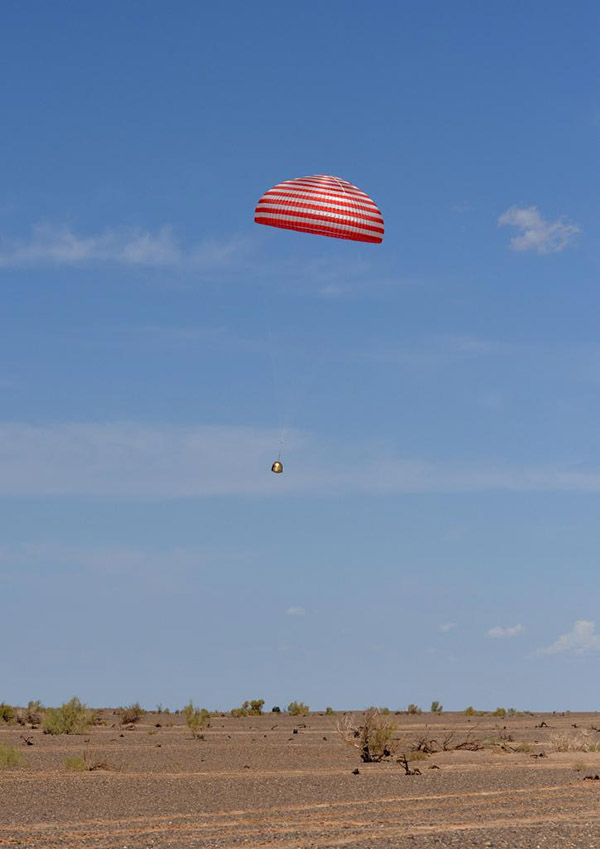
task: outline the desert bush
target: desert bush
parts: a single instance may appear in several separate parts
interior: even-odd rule
[[[137,702],[125,707],[119,708],[120,720],[120,725],[128,725],[137,723],[145,713],[144,709],[140,706],[139,702]]]
[[[484,712],[478,711],[472,706],[469,706],[462,712],[466,716],[482,716]]]
[[[412,704],[412,703],[408,705],[407,710],[408,714],[415,715],[421,714],[422,712],[421,708],[416,705],[417,704]]]
[[[336,713],[334,710],[331,706],[327,706],[325,710],[325,715],[330,716],[336,715],[334,714]]]
[[[33,727],[40,725],[42,722],[44,709],[40,700],[32,700],[28,702],[25,712],[25,720]]]
[[[492,716],[495,717],[505,718],[507,712],[505,708],[503,707],[497,707],[495,711],[493,711]]]
[[[289,714],[293,716],[304,716],[308,715],[309,711],[309,707],[302,702],[294,701],[289,704],[287,709]]]
[[[258,716],[262,715],[262,709],[265,703],[263,699],[256,699],[252,700],[248,700],[244,701],[240,708],[235,708],[230,711],[232,716],[248,716],[246,715]]]
[[[9,768],[17,766],[22,762],[22,755],[15,747],[0,743],[0,769]]]
[[[43,727],[44,733],[53,735],[66,734],[79,734],[84,733],[94,724],[95,713],[91,710],[77,698],[73,697],[69,702],[64,703],[61,707],[47,711],[43,721]]]
[[[2,702],[0,705],[0,722],[3,722],[7,724],[11,724],[15,722],[16,717],[14,708],[6,703]]]
[[[185,719],[187,725],[191,732],[194,739],[203,739],[202,729],[208,726],[210,718],[210,712],[204,708],[201,709],[194,706],[193,701],[190,701],[181,711]]]
[[[439,701],[435,700],[433,702],[432,700],[430,711],[435,714],[441,714],[443,711],[443,707]]]
[[[383,717],[377,709],[371,708],[365,712],[362,721],[354,715],[348,714],[343,715],[338,722],[338,730],[344,742],[360,750],[362,761],[366,763],[379,762],[393,755],[396,745],[395,735],[397,726],[395,721],[388,717]]]

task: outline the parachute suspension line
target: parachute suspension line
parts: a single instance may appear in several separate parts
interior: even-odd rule
[[[274,402],[276,406],[279,436],[277,460],[272,464],[271,471],[277,474],[283,473],[283,467],[281,459],[284,444],[285,432],[281,398],[280,383],[280,375],[277,360],[275,354],[275,346],[272,329],[273,312],[271,303],[267,303],[267,295],[265,290],[264,301],[265,311],[268,327],[267,333],[269,358],[271,363]]]

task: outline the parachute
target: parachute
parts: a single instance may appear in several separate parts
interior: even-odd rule
[[[347,240],[375,243],[381,243],[384,235],[384,222],[381,213],[371,198],[356,186],[335,176],[318,175],[292,179],[279,184],[268,190],[260,199],[256,207],[254,221],[259,224]]]
[[[315,175],[292,179],[278,184],[266,192],[260,199],[256,207],[254,221],[259,224],[290,230],[341,239],[378,244],[382,242],[384,234],[384,222],[381,212],[369,196],[356,186],[336,176]],[[284,473],[280,457],[272,464],[271,471],[276,474]],[[282,435],[280,444],[284,444]]]

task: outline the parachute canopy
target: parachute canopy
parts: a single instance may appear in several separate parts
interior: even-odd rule
[[[381,244],[384,234],[384,222],[380,211],[370,197],[351,183],[334,176],[317,175],[289,180],[274,186],[261,197],[255,211],[254,222],[275,227],[343,239]]]

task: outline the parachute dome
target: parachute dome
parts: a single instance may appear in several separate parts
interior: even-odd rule
[[[277,185],[265,193],[259,201],[255,211],[254,222],[275,227],[343,239],[381,244],[384,233],[384,222],[380,211],[369,196],[351,183],[334,176],[317,175],[292,179]]]

